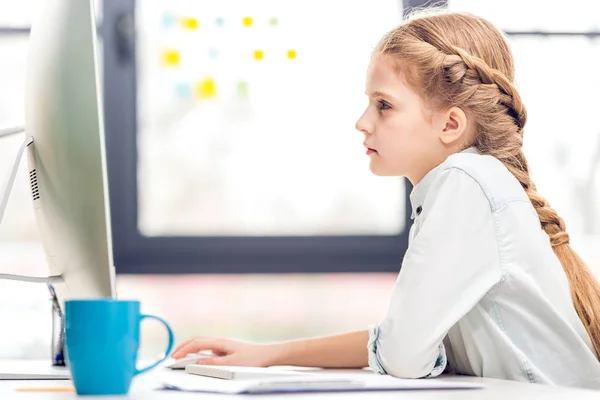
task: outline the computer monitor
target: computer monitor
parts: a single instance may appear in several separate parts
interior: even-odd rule
[[[61,307],[67,299],[115,297],[115,272],[113,263],[105,144],[101,90],[98,67],[95,9],[93,0],[47,0],[40,9],[34,10],[39,16],[32,25],[29,43],[25,117],[25,134],[34,141],[26,147],[33,203],[50,275],[60,275],[63,279],[53,284]]]

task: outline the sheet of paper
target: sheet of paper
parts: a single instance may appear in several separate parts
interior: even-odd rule
[[[207,392],[233,394],[322,391],[363,391],[382,390],[457,389],[482,388],[482,384],[467,382],[431,379],[398,379],[393,377],[373,374],[360,374],[328,373],[326,374],[314,374],[290,377],[240,381],[224,380],[184,374],[169,377],[159,389],[198,392]]]

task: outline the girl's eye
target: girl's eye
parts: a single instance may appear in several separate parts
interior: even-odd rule
[[[378,109],[381,110],[386,110],[391,109],[391,106],[386,102],[382,100],[379,100],[378,103]]]

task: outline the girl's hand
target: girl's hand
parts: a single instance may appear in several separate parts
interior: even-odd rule
[[[214,357],[205,358],[198,361],[197,364],[208,365],[252,366],[257,367],[266,367],[272,365],[276,357],[274,347],[269,345],[247,343],[245,342],[221,338],[198,337],[189,340],[179,345],[172,354],[171,357],[178,359],[185,357],[189,354],[198,353],[202,351],[212,351]]]

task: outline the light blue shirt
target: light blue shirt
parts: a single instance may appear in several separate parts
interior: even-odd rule
[[[405,378],[435,377],[446,370],[468,375],[579,387],[600,388],[600,364],[596,358],[590,339],[573,306],[568,280],[532,205],[524,190],[511,173],[495,157],[480,155],[474,147],[452,156],[428,173],[415,187],[410,196],[414,219],[407,252],[391,296],[388,313],[381,323],[370,328],[369,364],[375,371]]]

